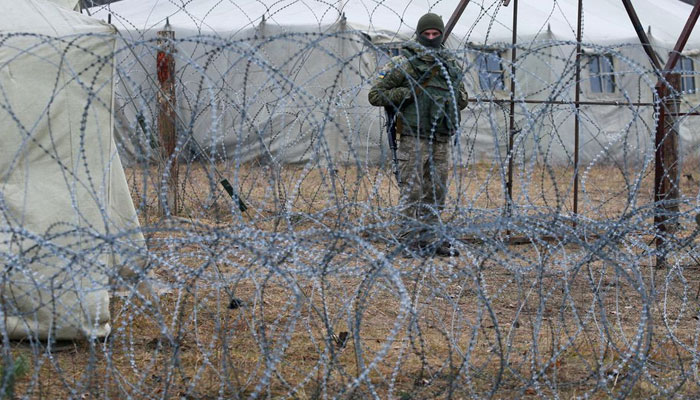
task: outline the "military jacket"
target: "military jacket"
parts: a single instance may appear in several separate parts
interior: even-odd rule
[[[395,107],[397,111],[396,116],[397,133],[404,135],[409,134],[440,141],[448,140],[456,131],[460,121],[460,110],[464,109],[468,102],[467,94],[462,81],[462,72],[454,59],[432,53],[427,53],[417,44],[410,44],[402,50],[400,55],[395,57],[383,68],[368,95],[370,103],[376,106]]]

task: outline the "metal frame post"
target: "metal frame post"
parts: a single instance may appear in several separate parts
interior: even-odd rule
[[[580,114],[581,66],[581,53],[582,31],[583,0],[579,0],[577,12],[577,39],[575,69],[575,109],[574,132],[574,165],[573,188],[574,192],[573,197],[573,213],[576,218],[578,216],[578,202],[579,180],[578,172],[579,168],[580,124]],[[574,219],[574,226],[576,226],[577,221]]]
[[[655,52],[644,30],[633,6],[630,0],[621,0],[626,10],[641,43],[645,52],[649,58],[658,76],[661,77],[660,71],[661,65]]]
[[[656,268],[662,268],[666,267],[667,234],[675,232],[676,227],[674,215],[679,211],[678,202],[680,194],[678,185],[679,181],[678,154],[678,133],[676,125],[676,117],[680,104],[680,98],[678,94],[680,83],[680,75],[671,73],[665,73],[666,83],[657,85],[656,89],[659,97],[659,115],[655,137],[655,157],[654,196],[655,206],[654,223],[657,228],[655,243],[657,251]]]
[[[445,29],[443,43],[451,33],[454,27],[461,16],[464,10],[470,1],[471,0],[461,0],[457,7],[446,24]]]
[[[517,41],[518,0],[514,0],[513,7],[513,20],[511,62],[510,97],[509,120],[509,127],[508,131],[509,135],[507,152],[508,156],[507,184],[507,198],[505,199],[506,207],[506,214],[510,215],[512,205],[513,193],[513,161],[514,155],[513,150],[515,133],[515,80],[516,68],[515,64],[517,56],[517,51],[516,47]]]
[[[675,66],[680,57],[680,53],[682,52],[697,21],[700,16],[700,2],[697,1],[689,17],[686,22],[672,53],[670,55],[664,68],[664,71],[671,71]]]
[[[680,194],[678,188],[678,177],[679,171],[678,158],[678,135],[675,116],[679,113],[679,106],[678,89],[680,85],[680,80],[678,75],[672,72],[689,37],[700,15],[700,2],[696,2],[674,48],[663,69],[638,18],[630,0],[622,0],[637,34],[652,64],[659,79],[655,89],[659,100],[659,113],[655,139],[655,166],[654,189],[655,212],[654,221],[657,231],[655,242],[658,254],[656,262],[656,268],[663,268],[666,264],[665,257],[667,250],[667,244],[666,233],[672,232],[675,228],[675,224],[669,216],[678,212],[678,201]]]

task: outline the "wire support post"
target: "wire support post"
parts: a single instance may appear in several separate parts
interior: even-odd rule
[[[700,15],[700,3],[696,3],[693,8],[675,45],[664,67],[662,77],[656,85],[656,91],[659,97],[661,104],[655,139],[655,214],[654,218],[657,234],[656,240],[657,254],[656,268],[662,268],[666,267],[666,255],[668,251],[668,244],[667,235],[672,233],[676,230],[678,225],[677,216],[679,212],[679,157],[678,152],[679,137],[677,123],[677,116],[680,111],[680,74],[672,72]]]
[[[580,151],[580,104],[581,82],[581,56],[582,52],[581,45],[582,40],[583,10],[583,0],[579,0],[577,8],[577,37],[575,67],[575,107],[574,130],[574,164],[573,187],[573,201],[574,227],[576,227],[579,210],[579,171],[580,161],[579,157]]]
[[[679,163],[678,150],[679,136],[676,116],[680,107],[679,89],[680,85],[680,75],[673,73],[665,73],[666,84],[659,83],[656,88],[660,101],[659,115],[655,137],[655,173],[654,198],[655,204],[654,221],[656,228],[656,243],[657,253],[656,268],[662,268],[666,267],[666,257],[668,241],[667,236],[676,230],[679,207]]]
[[[505,211],[506,216],[510,217],[512,213],[513,201],[513,175],[515,151],[514,150],[514,138],[517,133],[515,119],[515,99],[516,81],[517,37],[518,7],[518,0],[514,0],[513,9],[513,27],[512,38],[510,84],[508,136],[508,157],[506,191]]]
[[[468,4],[469,4],[470,0],[461,0],[445,26],[444,41],[450,35],[454,27],[459,20],[463,12]]]
[[[177,148],[177,129],[176,110],[175,61],[173,56],[175,52],[174,41],[175,35],[167,20],[164,29],[157,33],[157,44],[158,48],[156,64],[158,81],[161,89],[157,93],[158,115],[158,130],[161,143],[161,159],[159,165],[159,175],[162,179],[162,186],[158,196],[159,200],[159,210],[161,215],[177,215],[179,210],[178,199],[178,180],[179,170]]]

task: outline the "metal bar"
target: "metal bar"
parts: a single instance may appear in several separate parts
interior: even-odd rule
[[[543,241],[551,243],[561,243],[561,237],[550,235],[543,235],[541,236],[510,236],[502,239],[503,243],[511,245],[517,245],[534,244]],[[475,244],[483,244],[485,241],[483,237],[473,236],[467,236],[457,239],[464,243]],[[600,236],[594,233],[588,233],[586,237],[590,240],[597,240]]]
[[[680,75],[672,73],[666,73],[666,77],[669,87],[663,87],[660,93],[662,94],[661,101],[662,119],[657,127],[657,135],[656,139],[657,151],[661,150],[659,157],[661,163],[660,192],[656,193],[658,201],[672,201],[678,198],[677,166],[678,156],[677,144],[678,138],[678,133],[676,125],[676,119],[673,114],[679,114],[680,98],[678,95],[680,84]],[[669,205],[664,205],[665,209],[674,208],[677,210],[677,206]]]
[[[669,216],[678,213],[678,199],[680,195],[678,185],[679,172],[678,159],[678,135],[674,114],[678,114],[679,100],[680,76],[671,72],[675,66],[686,43],[700,15],[700,2],[696,2],[676,44],[664,67],[664,73],[660,78],[656,86],[657,95],[661,101],[659,112],[659,118],[655,138],[655,157],[654,198],[656,206],[655,210],[654,221],[658,231],[655,241],[657,251],[656,268],[664,268],[666,264],[667,240],[665,236],[667,232],[672,233],[675,229],[676,222]]]
[[[661,64],[644,30],[633,6],[632,5],[630,0],[621,0],[624,6],[638,36],[643,46],[643,48],[649,58],[657,73],[660,77]]]
[[[664,71],[671,71],[675,66],[693,29],[700,15],[700,2],[696,2],[675,46],[673,51],[664,67]]]
[[[464,10],[470,1],[471,0],[461,0],[457,7],[446,24],[445,29],[443,42],[445,41],[452,31],[457,22],[461,16]]]
[[[579,127],[580,123],[579,119],[580,103],[580,90],[581,68],[581,52],[583,0],[578,0],[577,27],[576,65],[575,80],[575,105],[574,134],[574,157],[573,208],[573,212],[575,216],[578,214],[578,202],[579,180],[578,174],[579,162],[579,156],[580,136]],[[576,221],[574,218],[574,228],[576,225]]]
[[[579,101],[578,105],[589,105],[612,106],[636,106],[634,107],[647,106],[652,107],[656,105],[654,102],[636,102],[628,103],[613,101]],[[575,105],[575,101],[541,100],[535,100],[522,99],[514,101],[515,103],[534,104],[572,105]],[[469,97],[468,101],[474,103],[509,103],[512,101],[508,99],[482,99]]]
[[[659,201],[662,184],[661,184],[663,173],[661,144],[663,139],[664,133],[663,128],[665,124],[665,111],[663,105],[659,105],[659,114],[655,136],[655,155],[654,178],[654,202],[657,203]],[[665,230],[665,226],[662,222],[659,212],[655,210],[654,217],[654,223],[662,234]],[[658,250],[663,248],[664,242],[661,236],[657,234],[655,240],[655,245]],[[662,268],[665,266],[665,260],[663,256],[656,256],[656,268]],[[661,93],[656,92],[659,97],[661,97]]]
[[[680,83],[680,75],[668,72],[664,76],[665,85],[660,81],[656,88],[660,100],[658,124],[656,128],[655,139],[654,199],[655,205],[654,221],[657,231],[655,242],[657,253],[656,268],[666,268],[667,241],[666,234],[671,233],[676,229],[676,224],[672,215],[678,213],[678,201],[679,195],[678,180],[679,176],[678,163],[678,133],[676,127],[676,119],[672,114],[677,114],[680,101],[678,95]]]
[[[673,116],[677,117],[694,116],[700,116],[700,112],[678,112],[674,113],[669,113],[667,114]]]
[[[515,112],[514,108],[515,106],[514,96],[516,75],[516,66],[515,68],[517,53],[516,45],[517,43],[517,27],[518,5],[518,0],[514,0],[513,9],[512,49],[511,56],[510,98],[509,121],[508,158],[506,211],[508,216],[510,213],[510,209],[512,205],[513,193],[513,161],[514,155],[513,148],[514,144]]]

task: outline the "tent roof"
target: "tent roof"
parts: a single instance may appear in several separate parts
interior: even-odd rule
[[[200,0],[182,3],[165,0],[123,0],[93,9],[97,17],[105,19],[110,11],[113,15],[113,21],[120,29],[144,31],[162,28],[167,17],[174,28],[198,31],[202,33],[225,35],[256,26],[264,19],[266,24],[285,26],[324,26],[334,23],[344,14],[350,26],[370,32],[398,33],[410,35],[418,18],[427,11],[442,15],[446,22],[459,0]],[[524,39],[537,38],[550,31],[555,38],[575,41],[577,0],[538,0],[519,3],[518,34]],[[473,0],[468,5],[460,21],[453,31],[455,36],[473,42],[510,42],[513,6],[503,7],[499,0]],[[637,36],[621,2],[606,0],[584,0],[584,42],[603,43],[637,42]],[[693,7],[677,0],[635,0],[634,6],[645,28],[650,27],[656,42],[673,45]],[[700,47],[700,29],[696,29],[689,42],[689,46]]]
[[[110,33],[114,30],[108,25],[98,20],[68,9],[56,3],[70,3],[65,1],[57,2],[42,0],[0,0],[0,7],[3,11],[0,15],[0,33],[16,32],[33,33],[55,36],[60,36],[83,33],[94,32]]]
[[[79,5],[79,0],[46,0],[48,1],[59,5],[65,8],[71,10],[78,11],[80,10]]]

